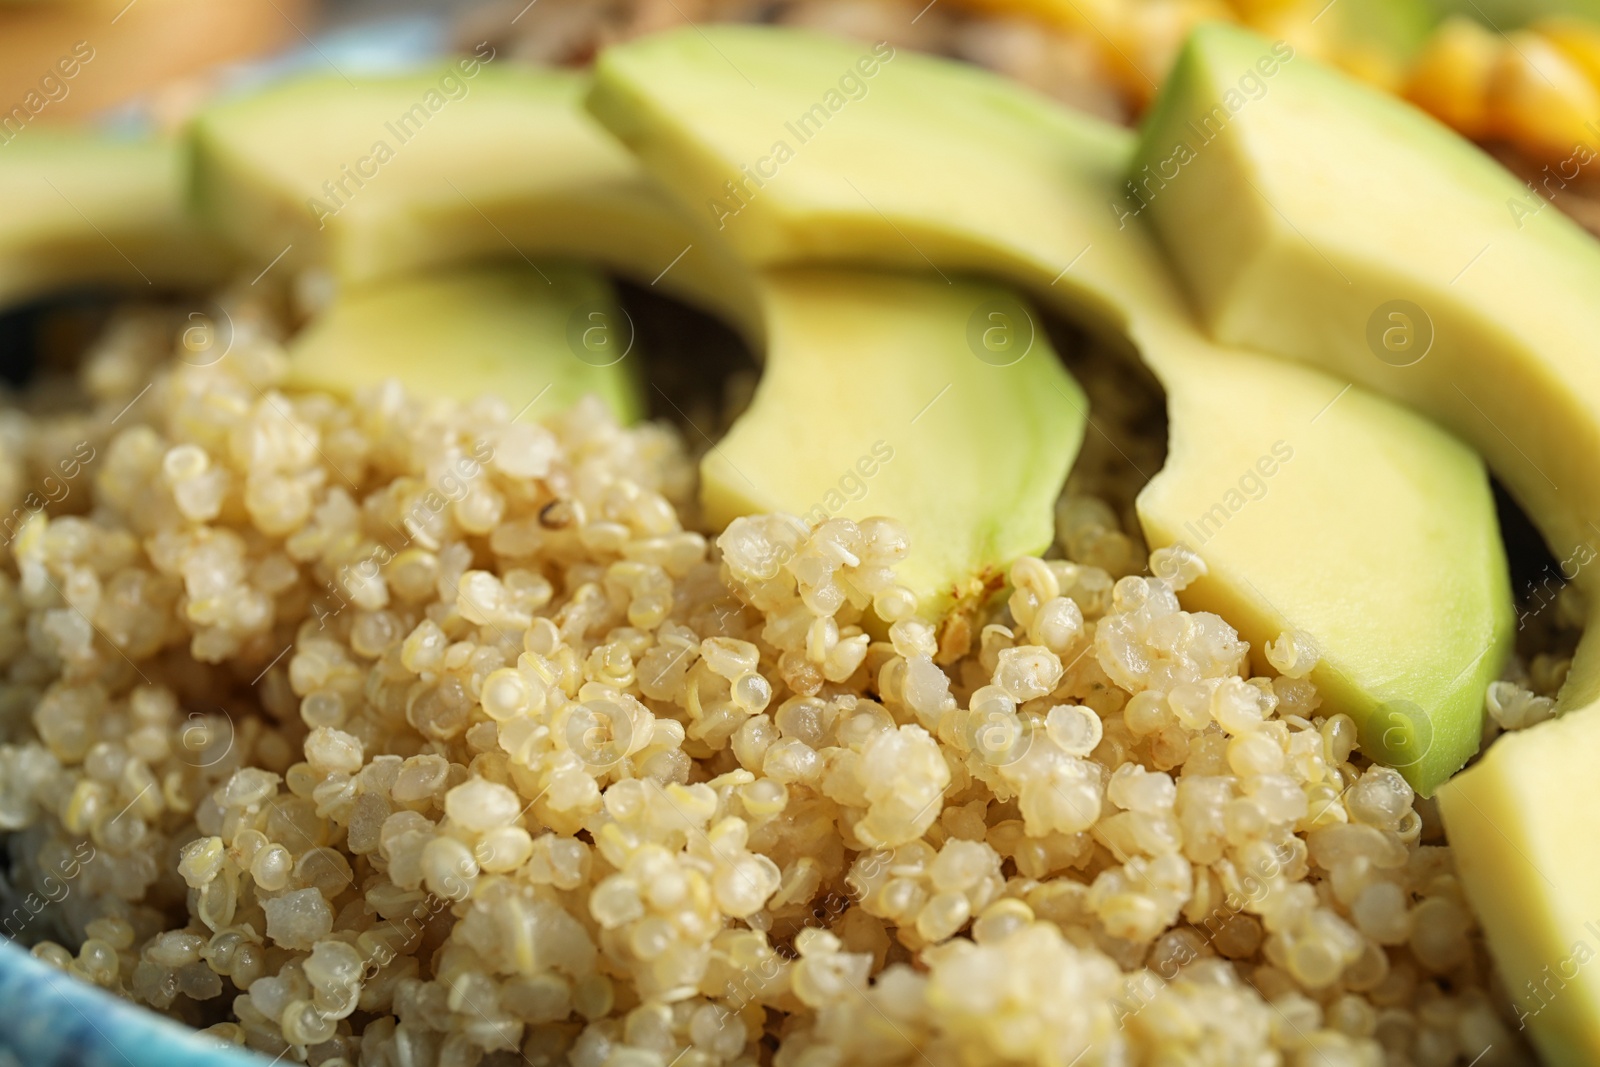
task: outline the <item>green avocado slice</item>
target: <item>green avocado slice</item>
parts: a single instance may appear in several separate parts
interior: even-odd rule
[[[489,63],[470,57],[430,71],[347,80],[337,75],[308,75],[206,108],[192,124],[193,197],[202,216],[231,241],[264,260],[281,255],[289,266],[325,264],[346,286],[491,256],[517,262],[554,256],[593,260],[742,323],[749,311],[745,274],[644,179],[631,158],[580,107],[588,83],[581,73]]]
[[[1476,148],[1416,109],[1301,58],[1282,63],[1278,48],[1243,30],[1217,25],[1193,35],[1144,130],[1127,195],[1118,206],[1153,226],[1212,334],[1221,341],[1306,360],[1407,402],[1477,444],[1562,558],[1598,537],[1591,523],[1600,523],[1600,471],[1590,459],[1600,448],[1600,363],[1583,340],[1600,334],[1600,251],[1593,239]],[[1237,94],[1239,71],[1276,67],[1260,100]]]
[[[12,305],[61,287],[95,284],[145,291],[154,288],[197,288],[221,282],[232,263],[224,246],[195,225],[185,214],[182,159],[177,145],[166,140],[118,138],[96,132],[39,129],[15,139],[0,151],[0,195],[7,207],[0,219],[0,306]]]
[[[641,161],[649,173],[746,260],[757,263],[840,262],[926,271],[970,269],[1022,280],[1096,324],[1118,331],[1148,285],[1136,276],[1109,276],[1117,264],[1096,256],[1092,247],[1114,231],[1109,215],[1089,219],[1084,203],[1104,202],[1119,179],[1129,140],[1125,131],[1063,109],[1016,84],[974,68],[915,54],[798,31],[724,25],[654,35],[606,50],[598,59],[589,108]],[[1098,268],[1088,278],[1077,266]]]
[[[921,613],[935,618],[954,603],[982,598],[999,585],[1011,560],[1044,551],[1054,538],[1054,505],[1084,436],[1087,398],[1060,361],[1026,304],[1004,286],[966,280],[848,270],[795,268],[768,272],[760,284],[767,346],[765,369],[753,403],[702,463],[702,492],[708,520],[717,527],[750,512],[786,511],[811,521],[889,515],[907,524],[914,552],[897,569],[897,579],[916,595]]]
[[[290,344],[288,386],[343,395],[387,378],[399,378],[416,394],[469,400],[491,393],[538,416],[567,408],[586,394],[595,394],[626,424],[644,415],[631,324],[618,305],[611,284],[593,269],[547,262],[542,265],[484,265],[422,274],[378,283],[343,296],[296,335]]]
[[[1227,95],[1241,69],[1268,52],[1268,43],[1238,30],[1209,26],[1192,36],[1145,131],[1136,176],[1187,149],[1190,157],[1144,206],[1212,330],[1220,337],[1307,360],[1402,399],[1477,444],[1594,603],[1597,575],[1586,565],[1600,536],[1600,360],[1594,339],[1600,335],[1600,246],[1475,148],[1418,111],[1305,61],[1281,66],[1265,95],[1242,106]],[[1441,809],[1467,893],[1483,923],[1508,990],[1547,1063],[1586,1064],[1600,1060],[1600,971],[1580,966],[1600,945],[1600,867],[1583,843],[1600,836],[1600,782],[1592,768],[1600,727],[1600,631],[1591,619],[1558,702],[1563,717],[1501,740],[1440,792]]]
[[[1324,656],[1313,678],[1362,728],[1367,751],[1396,765],[1425,796],[1477,750],[1485,690],[1510,644],[1509,585],[1485,470],[1470,451],[1417,416],[1319,373],[1209,342],[1199,331],[1148,233],[1116,210],[1135,139],[1123,130],[1067,112],[1013,84],[959,64],[808,35],[729,25],[651,37],[611,49],[600,57],[590,107],[686,205],[699,210],[744,255],[764,264],[823,262],[870,263],[931,272],[980,271],[1007,277],[1094,327],[1127,336],[1167,389],[1173,437],[1169,467],[1139,497],[1140,519],[1152,548],[1183,540],[1207,562],[1211,574],[1184,593],[1186,604],[1223,612],[1258,650],[1289,628],[1309,632]],[[1296,452],[1264,499],[1234,509],[1229,492],[1280,440]],[[1219,503],[1230,517],[1222,532],[1186,532]],[[1427,510],[1439,520],[1422,527],[1373,522],[1370,515],[1419,515]],[[1340,468],[1342,454],[1381,464],[1365,479]]]
[[[1137,498],[1146,538],[1154,545],[1188,544],[1211,570],[1181,594],[1187,608],[1216,611],[1252,640],[1258,669],[1265,669],[1261,643],[1290,625],[1312,636],[1323,658],[1310,674],[1327,706],[1353,715],[1364,754],[1399,770],[1425,797],[1476,753],[1481,742],[1484,695],[1510,650],[1514,619],[1506,560],[1483,461],[1452,435],[1393,401],[1302,366],[1238,349],[1168,338],[1161,366],[1168,393],[1170,434],[1167,463]]]

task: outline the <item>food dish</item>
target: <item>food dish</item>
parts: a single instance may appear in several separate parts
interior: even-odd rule
[[[315,1064],[488,1063],[1456,1063],[1583,1062],[1600,1038],[1581,960],[1548,997],[1532,983],[1577,931],[1594,880],[1564,842],[1583,822],[1590,658],[1577,642],[1594,503],[1581,451],[1596,425],[1581,285],[1600,265],[1592,240],[1557,212],[1505,212],[1522,187],[1451,132],[1279,42],[1218,25],[1197,29],[1138,135],[1076,113],[973,67],[794,29],[689,27],[613,45],[588,75],[511,69],[491,44],[406,76],[308,76],[207,104],[180,142],[34,137],[0,165],[38,205],[67,171],[86,210],[24,212],[0,238],[21,297],[75,283],[155,282],[207,295],[121,306],[75,368],[47,368],[6,433],[9,491],[0,808],[20,908],[5,913],[38,960],[171,1015],[225,1046]],[[1512,509],[1491,469],[1561,555],[1553,604],[1513,600]],[[141,183],[107,183],[97,162],[133,154]],[[704,372],[718,345],[756,357],[731,375]]]

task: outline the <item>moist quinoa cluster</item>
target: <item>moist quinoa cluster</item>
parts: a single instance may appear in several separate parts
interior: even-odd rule
[[[147,307],[119,313],[71,382],[46,382],[0,416],[0,502],[13,517],[0,578],[0,828],[7,832],[6,932],[69,973],[283,1062],[384,1067],[550,1064],[609,1067],[1075,1064],[1507,1065],[1528,1058],[1463,896],[1436,816],[1396,772],[1362,760],[1351,718],[1327,712],[1308,676],[1318,652],[1304,634],[1286,634],[1262,651],[1274,670],[1252,677],[1247,647],[1224,618],[1181,610],[1177,596],[1204,566],[1183,549],[1144,554],[1099,497],[1064,497],[1053,558],[1017,560],[994,604],[940,627],[918,618],[894,568],[918,548],[892,517],[809,525],[790,515],[750,516],[719,532],[695,529],[693,457],[670,426],[618,427],[598,401],[553,413],[508,397],[464,403],[413,396],[391,381],[347,399],[282,390],[281,317],[238,293],[224,296],[230,343],[197,358],[185,320]],[[1489,698],[1497,720],[1514,727],[1549,714],[1548,699],[1505,682]],[[38,480],[66,486],[35,507]]]

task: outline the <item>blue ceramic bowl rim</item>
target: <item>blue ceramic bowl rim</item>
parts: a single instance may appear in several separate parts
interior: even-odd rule
[[[255,1054],[200,1035],[192,1029],[81,980],[37,958],[16,943],[6,940],[0,943],[0,1045],[28,1067],[170,1067],[260,1067],[269,1061]]]

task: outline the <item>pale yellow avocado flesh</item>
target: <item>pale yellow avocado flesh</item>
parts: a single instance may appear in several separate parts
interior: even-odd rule
[[[1449,781],[1439,793],[1440,808],[1463,887],[1488,937],[1490,949],[1520,1026],[1530,1033],[1544,1063],[1552,1067],[1587,1067],[1600,1061],[1600,977],[1595,976],[1595,957],[1600,956],[1600,852],[1592,846],[1600,829],[1600,792],[1593,763],[1600,748],[1600,712],[1588,707],[1495,740],[1476,764]]]
[[[841,262],[928,271],[962,269],[1045,283],[1072,268],[1046,296],[1096,324],[1119,329],[1144,286],[1137,276],[1083,283],[1084,270],[1103,276],[1110,265],[1088,245],[1108,232],[1103,219],[1085,219],[1084,198],[1102,203],[1119,180],[1128,152],[1127,132],[1067,111],[1005,79],[972,68],[904,51],[791,30],[723,24],[652,35],[601,53],[588,107],[640,160],[657,181],[750,263]]]
[[[0,217],[0,306],[14,304],[64,286],[100,284],[141,292],[171,288],[200,288],[224,279],[231,263],[225,247],[186,216],[182,156],[176,143],[151,139],[126,140],[99,133],[30,129],[0,150],[0,201],[7,205]]]
[[[1493,500],[1481,459],[1449,434],[1394,402],[1291,363],[1205,344],[1180,353],[1181,342],[1168,338],[1162,377],[1167,386],[1170,430],[1167,463],[1138,497],[1138,512],[1147,537],[1153,544],[1185,543],[1199,552],[1211,571],[1182,594],[1187,608],[1215,611],[1252,638],[1257,669],[1266,669],[1261,641],[1289,624],[1315,637],[1323,656],[1311,675],[1327,707],[1349,711],[1358,722],[1363,753],[1398,770],[1425,796],[1468,760],[1481,744],[1483,694],[1508,653],[1513,622],[1511,594]]]
[[[708,521],[719,527],[740,515],[781,510],[817,522],[888,515],[906,524],[915,550],[895,574],[916,595],[924,615],[936,616],[957,601],[983,597],[1001,584],[1011,560],[1045,550],[1054,538],[1054,503],[1083,439],[1088,404],[1025,305],[1004,286],[935,276],[798,268],[768,272],[760,283],[767,347],[764,372],[753,403],[702,462],[702,490]],[[985,347],[982,330],[1000,330]]]
[[[1592,558],[1600,528],[1600,251],[1593,239],[1473,147],[1410,107],[1298,59],[1278,71],[1264,95],[1239,105],[1145,207],[1212,329],[1222,338],[1305,359],[1402,399],[1476,443],[1563,561]],[[1600,950],[1600,778],[1594,764],[1600,749],[1600,627],[1588,626],[1559,703],[1565,717],[1495,741],[1481,760],[1440,790],[1440,807],[1468,896],[1485,929],[1507,989],[1547,1063],[1555,1065],[1600,1063],[1600,968],[1583,964]],[[1266,42],[1239,31],[1209,26],[1192,38],[1146,129],[1139,167],[1175,157],[1199,117],[1228,104],[1242,70],[1269,49]],[[1411,365],[1406,334],[1432,325],[1432,348]],[[1398,328],[1399,351],[1369,342],[1369,322]],[[1591,569],[1581,566],[1573,579],[1593,600],[1600,587]],[[1414,304],[1399,321],[1378,310],[1396,299]]]
[[[621,421],[630,422],[644,415],[632,329],[605,277],[587,268],[547,262],[541,265],[483,265],[422,274],[379,283],[345,295],[306,326],[290,343],[289,386],[346,395],[389,378],[398,379],[417,395],[467,401],[486,395],[498,396],[529,422],[565,409],[587,394],[597,394]]]
[[[1394,762],[1424,795],[1477,751],[1484,690],[1509,648],[1511,617],[1508,581],[1485,471],[1469,450],[1405,409],[1342,389],[1348,381],[1210,343],[1198,332],[1154,245],[1138,225],[1122,225],[1110,209],[1135,145],[1129,133],[1061,109],[984,72],[917,55],[873,53],[866,45],[728,25],[644,39],[603,53],[589,106],[688,207],[699,209],[742,254],[764,263],[869,262],[928,272],[981,271],[1010,278],[1089,324],[1128,336],[1167,390],[1174,432],[1169,467],[1140,497],[1140,517],[1153,548],[1184,539],[1208,563],[1210,576],[1185,594],[1187,603],[1223,613],[1257,649],[1291,627],[1311,633],[1325,655],[1315,680],[1361,725],[1367,750]],[[1222,531],[1205,540],[1186,533],[1280,441],[1296,451],[1260,499],[1232,509]],[[838,104],[801,143],[796,117]],[[1362,456],[1382,464],[1368,478],[1341,465],[1340,456]],[[1426,525],[1383,522],[1380,516],[1434,515]],[[855,97],[826,95],[853,71]],[[764,159],[762,186],[740,178]],[[780,166],[774,137],[792,149]]]
[[[1200,143],[1194,125],[1237,86],[1240,71],[1271,55],[1272,45],[1244,30],[1207,25],[1193,37],[1146,126],[1132,174],[1139,185],[1188,138],[1199,146],[1170,182],[1157,180],[1139,218],[1154,227],[1211,331],[1221,340],[1312,362],[1426,412],[1477,445],[1535,522],[1560,560],[1600,538],[1600,402],[1600,301],[1600,249],[1592,238],[1473,146],[1416,109],[1303,59],[1282,63],[1260,99],[1230,98],[1239,108],[1209,142]],[[1119,196],[1118,210],[1138,209],[1138,201]],[[1424,342],[1432,329],[1426,355],[1404,344]],[[1409,300],[1422,314],[1387,305]]]
[[[555,257],[593,260],[747,326],[752,312],[745,274],[644,178],[629,155],[580,106],[588,81],[576,72],[520,67],[470,57],[436,69],[412,74],[343,79],[337,75],[310,75],[205,109],[192,125],[193,197],[204,219],[264,264],[281,254],[289,267],[323,264],[346,286],[490,257],[514,261]]]

